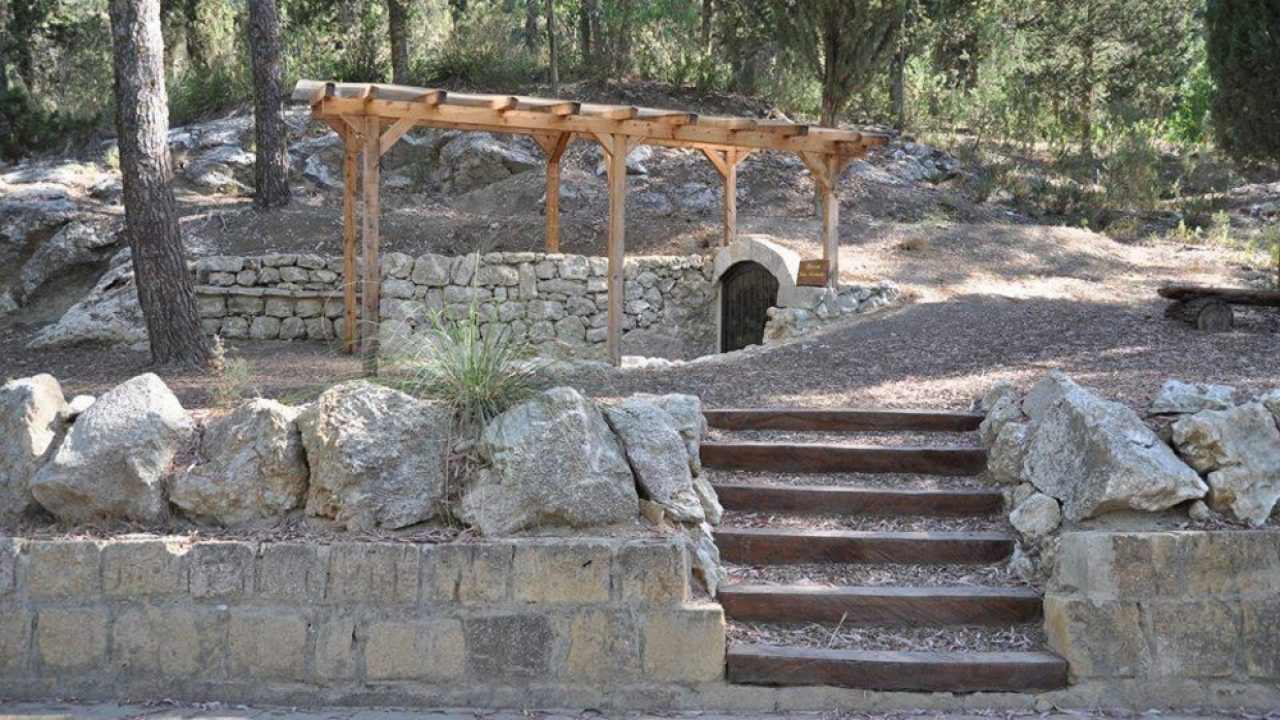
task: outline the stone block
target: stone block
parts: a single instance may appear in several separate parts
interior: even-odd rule
[[[265,302],[264,298],[238,295],[234,295],[227,298],[227,312],[234,314],[248,316],[254,316],[261,315],[264,309]]]
[[[190,592],[193,597],[212,599],[230,599],[243,597],[253,588],[254,572],[254,549],[244,542],[202,542],[193,546],[190,555]]]
[[[28,650],[31,642],[32,616],[24,609],[18,605],[0,604],[0,673],[7,677],[23,674],[28,664]]]
[[[47,668],[57,671],[100,668],[106,657],[108,631],[107,626],[108,621],[105,609],[100,607],[81,608],[42,608],[37,611],[36,624],[36,647],[39,660]]]
[[[355,655],[356,647],[355,639],[356,631],[355,622],[351,617],[337,616],[325,620],[317,625],[315,644],[315,673],[317,681],[320,685],[356,679],[358,671]]]
[[[687,683],[712,682],[723,678],[725,659],[725,629],[723,613],[719,605],[687,605],[677,610],[667,610],[648,613],[644,619],[643,638],[643,671],[646,678],[653,681]]]
[[[619,548],[613,563],[615,585],[619,588],[620,600],[630,604],[668,604],[684,602],[687,598],[688,561],[683,544],[677,541],[661,542],[628,543]]]
[[[455,619],[437,619],[433,620],[400,622],[390,621],[373,622],[369,625],[365,653],[366,680],[373,681],[404,680],[435,681],[452,679],[462,675],[464,668],[464,640],[461,622]]]
[[[197,295],[196,299],[198,315],[202,318],[220,318],[226,315],[226,307],[225,298],[218,296]]]
[[[270,680],[300,681],[305,679],[308,623],[299,613],[289,610],[251,610],[233,609],[228,620],[228,672],[232,678],[257,681]]]
[[[200,320],[201,329],[204,334],[210,336],[221,334],[222,320],[214,318],[205,318]]]
[[[315,254],[301,254],[297,256],[295,263],[297,267],[313,270],[322,269],[326,267],[326,259],[322,256]]]
[[[282,319],[278,338],[282,340],[294,340],[306,337],[307,331],[304,319],[294,317],[290,317]]]
[[[320,299],[312,298],[303,298],[296,301],[293,313],[295,316],[306,319],[320,317],[323,311],[323,305]]]
[[[220,668],[215,659],[221,657],[222,628],[218,612],[212,608],[143,606],[128,608],[120,612],[111,625],[112,662],[127,674],[135,673],[166,678],[179,678],[211,675]]]
[[[522,543],[516,546],[512,569],[512,600],[533,603],[585,603],[608,602],[610,594],[610,580],[612,548],[607,544],[574,540]]]
[[[278,318],[290,318],[293,314],[292,302],[288,298],[280,297],[270,297],[265,299],[264,308],[264,312],[266,316]]]
[[[248,337],[249,321],[242,317],[228,317],[223,320],[220,329],[220,333],[223,337],[231,339],[240,339]]]
[[[311,340],[330,340],[334,338],[334,326],[332,322],[324,318],[307,318],[304,323],[306,330],[307,338]]]
[[[253,318],[249,328],[249,337],[256,340],[263,340],[278,339],[281,331],[281,320],[275,317],[259,316]]]
[[[187,591],[187,566],[186,557],[189,547],[183,540],[154,540],[136,541],[126,540],[109,543],[102,549],[103,577],[106,595],[114,597],[138,597],[179,594]]]
[[[332,546],[329,553],[328,585],[325,596],[330,600],[339,602],[404,603],[416,603],[422,554],[419,548],[413,545],[360,543],[343,543]]]
[[[0,598],[12,593],[17,589],[18,566],[19,556],[25,542],[15,538],[0,538]]]
[[[263,600],[291,603],[309,603],[321,601],[325,595],[329,548],[313,544],[265,543],[260,546],[260,553],[257,564],[256,595]]]
[[[573,683],[612,683],[637,679],[640,669],[639,634],[639,619],[636,611],[620,611],[586,610],[567,618],[568,629],[563,634],[569,638],[564,670],[564,680]]]
[[[555,635],[549,617],[544,614],[518,614],[512,615],[472,617],[464,620],[463,625],[466,641],[466,671],[477,680],[508,684],[515,680],[545,680],[551,678],[551,665]]]
[[[1240,620],[1238,608],[1222,602],[1205,602],[1183,601],[1146,604],[1142,609],[1149,625],[1152,642],[1151,675],[1166,677],[1209,678],[1231,676],[1235,670],[1235,660],[1240,642]]]
[[[100,550],[95,543],[87,541],[53,541],[32,541],[26,548],[25,575],[27,594],[34,598],[53,596],[72,596],[83,599],[100,593]]]
[[[1280,680],[1280,597],[1272,597],[1257,599],[1246,599],[1241,604],[1243,619],[1242,633],[1246,668],[1250,677],[1272,681]]]
[[[1144,665],[1147,648],[1143,635],[1137,603],[1115,601],[1103,602],[1051,595],[1044,598],[1045,625],[1049,647],[1068,661],[1072,677],[1081,679],[1135,677]]]

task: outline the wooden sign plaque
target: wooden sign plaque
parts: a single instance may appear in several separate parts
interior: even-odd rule
[[[828,262],[824,259],[816,260],[802,260],[799,265],[797,277],[797,286],[821,287],[827,285],[828,267]]]

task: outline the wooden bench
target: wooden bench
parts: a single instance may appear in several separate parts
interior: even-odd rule
[[[1204,331],[1219,332],[1230,330],[1234,323],[1233,305],[1280,307],[1280,291],[1191,285],[1166,285],[1157,289],[1159,296],[1175,301],[1166,309],[1166,317],[1182,320],[1191,324]]]

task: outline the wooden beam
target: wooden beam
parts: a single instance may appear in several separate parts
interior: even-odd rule
[[[363,250],[362,317],[361,347],[363,358],[363,369],[367,375],[376,376],[378,372],[378,331],[380,316],[380,260],[379,256],[380,172],[380,120],[376,117],[369,117],[365,119],[363,170],[363,217],[362,240]]]
[[[380,140],[380,155],[385,153],[407,132],[415,126],[416,120],[411,117],[405,117],[398,120],[382,133]]]
[[[801,444],[742,442],[733,443],[705,442],[699,447],[702,465],[715,469],[789,473],[826,473],[847,472],[870,473],[903,473],[960,476],[975,476],[983,473],[987,466],[987,452],[981,448],[938,446],[867,446],[824,444]]]
[[[882,515],[967,516],[994,514],[1001,511],[1005,503],[999,490],[970,489],[936,490],[859,488],[787,485],[773,486],[754,483],[714,483],[717,496],[725,509],[770,513],[836,515]]]
[[[822,227],[822,237],[823,257],[827,262],[828,273],[827,286],[837,290],[839,282],[839,200],[834,180],[831,184],[821,187]]]
[[[581,108],[580,114],[595,118],[614,120],[629,120],[635,118],[639,115],[639,109],[635,107],[625,106],[590,106]]]
[[[557,116],[564,116],[577,114],[580,111],[581,103],[572,101],[530,102],[521,100],[518,106],[519,109],[535,112],[539,112]]]
[[[942,432],[967,432],[977,430],[984,417],[983,413],[918,410],[837,408],[832,409],[784,408],[728,408],[704,410],[703,414],[710,427],[731,430],[775,430],[841,432],[877,432],[900,431]]]
[[[737,148],[725,150],[725,159],[727,170],[723,177],[723,224],[721,242],[721,247],[729,247],[736,235],[736,222],[737,216],[736,207],[738,152]]]
[[[551,253],[560,252],[560,160],[565,150],[572,139],[573,133],[564,132],[557,134],[536,134],[531,136],[547,155],[546,178],[546,252]]]
[[[621,333],[622,303],[624,295],[623,273],[625,240],[625,211],[627,138],[613,135],[609,154],[608,177],[609,199],[608,229],[607,312],[607,350],[610,362],[616,367],[621,364]]]
[[[355,354],[359,333],[356,320],[357,285],[356,244],[357,239],[356,224],[357,205],[356,192],[358,177],[357,159],[363,143],[363,136],[347,133],[345,137],[344,150],[344,188],[343,211],[344,229],[343,280],[344,302],[344,349],[349,354]]]
[[[775,528],[723,528],[715,531],[715,540],[724,562],[758,565],[776,565],[822,563],[929,564],[984,564],[1005,561],[1013,551],[1014,537],[1005,533],[970,531],[948,532],[897,532],[781,529]]]

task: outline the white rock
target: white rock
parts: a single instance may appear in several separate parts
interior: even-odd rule
[[[632,397],[650,402],[667,412],[675,421],[675,426],[686,446],[691,472],[695,477],[701,475],[700,444],[706,432],[707,424],[700,400],[696,395],[673,393],[661,395],[638,393]]]
[[[1093,396],[1064,377],[1050,381],[1056,400],[1051,403],[1036,402],[1033,418],[1028,427],[1027,453],[1023,463],[1026,479],[1044,493],[1061,501],[1065,519],[1076,521],[1119,509],[1158,511],[1186,501],[1203,497],[1208,489],[1199,476],[1176,457],[1170,448],[1155,435],[1130,408]]]
[[[298,415],[297,420],[310,469],[310,483],[306,504],[307,515],[331,519],[350,530],[397,529],[436,517],[446,489],[447,445],[452,416],[447,407],[419,400],[401,392],[360,379],[331,387]]]
[[[131,264],[116,257],[111,268],[105,273],[85,297],[68,309],[56,323],[41,328],[28,343],[29,348],[57,347],[78,344],[146,346],[148,339],[145,323],[136,293]]]
[[[1225,410],[1236,405],[1236,390],[1233,386],[1184,383],[1175,379],[1168,379],[1162,386],[1151,406],[1150,415],[1171,414],[1186,414],[1209,410]]]
[[[486,535],[502,535],[537,526],[583,527],[612,524],[637,518],[639,501],[634,478],[619,443],[598,408],[574,389],[565,387],[550,389],[499,415],[484,431],[477,450],[488,466],[465,492],[457,514]]]
[[[1265,524],[1280,497],[1280,432],[1270,411],[1259,401],[1224,410],[1206,411],[1182,417],[1172,425],[1172,440],[1182,457],[1199,472],[1206,473],[1210,489],[1208,503],[1215,511],[1228,512],[1254,526]]]
[[[229,414],[211,422],[200,440],[200,462],[177,475],[170,489],[171,502],[190,515],[230,525],[278,516],[298,506],[306,494],[308,471],[296,418],[300,410],[268,399],[253,399],[241,405]]]
[[[1201,500],[1196,500],[1191,503],[1188,508],[1188,515],[1190,519],[1199,522],[1204,522],[1213,518],[1215,513],[1206,503]]]
[[[60,385],[52,375],[43,374],[7,382],[0,389],[0,523],[16,519],[34,506],[28,484],[46,454],[58,439],[67,407]]]
[[[1035,543],[1047,536],[1059,527],[1062,519],[1060,506],[1056,500],[1041,493],[1034,493],[1017,505],[1010,514],[1010,522],[1025,540]]]
[[[703,507],[694,487],[686,449],[672,416],[651,402],[633,397],[605,409],[605,416],[621,442],[641,495],[662,505],[677,522],[702,522],[705,518]]]
[[[1027,449],[1028,425],[1021,422],[1008,422],[1003,426],[990,448],[988,456],[988,474],[991,479],[1002,484],[1016,484],[1026,480],[1023,466]]]
[[[1022,402],[1022,411],[1033,420],[1039,419],[1060,399],[1067,393],[1083,389],[1069,377],[1060,371],[1054,370],[1033,385],[1028,392]]]
[[[153,522],[167,516],[163,482],[176,455],[187,448],[194,436],[194,424],[177,399],[160,378],[150,372],[128,380],[104,394],[75,421],[51,460],[42,466],[29,483],[33,497],[47,510],[62,521],[125,520]]]

